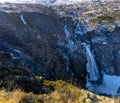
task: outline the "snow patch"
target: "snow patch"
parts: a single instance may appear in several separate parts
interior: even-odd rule
[[[107,38],[105,37],[101,37],[97,36],[99,37],[95,37],[92,39],[92,43],[97,43],[105,45],[108,44]]]
[[[15,49],[13,49],[10,54],[13,59],[18,59],[20,57],[21,53],[19,50]]]
[[[64,30],[67,38],[68,37],[70,36],[70,33],[67,28],[67,24],[64,25]]]
[[[49,6],[52,5],[63,5],[76,4],[82,2],[93,2],[93,0],[0,0],[0,3],[7,3],[5,2],[14,3],[25,3],[29,4],[27,3],[32,4],[41,4]],[[114,0],[101,0],[102,2],[107,1],[116,1]]]
[[[24,25],[26,25],[26,22],[23,16],[24,15],[20,15],[20,17]]]

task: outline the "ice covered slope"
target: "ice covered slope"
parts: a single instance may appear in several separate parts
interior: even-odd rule
[[[95,0],[0,0],[0,3],[6,3],[4,2],[15,3],[32,3],[33,4],[34,3],[46,5],[60,5],[67,4],[65,5],[69,4],[72,4],[80,2],[84,2],[97,1]],[[116,1],[114,0],[100,0],[103,1]],[[120,1],[120,0],[117,0],[119,1]]]

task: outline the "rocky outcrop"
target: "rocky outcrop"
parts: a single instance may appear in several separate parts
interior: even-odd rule
[[[119,64],[120,59],[119,58],[119,51],[120,45],[119,38],[120,40],[119,32],[120,34],[120,29],[117,25],[114,30],[111,30],[108,26],[108,24],[104,23],[99,24],[97,25],[95,30],[89,31],[88,30],[89,27],[85,26],[88,24],[85,24],[75,20],[76,21],[72,21],[72,19],[68,18],[67,17],[66,23],[69,34],[70,33],[68,37],[67,38],[68,43],[67,46],[69,50],[69,54],[71,59],[71,61],[74,66],[75,70],[76,70],[79,77],[80,77],[83,73],[85,77],[86,63],[86,52],[84,46],[81,44],[85,43],[89,44],[91,47],[93,53],[95,57],[99,70],[106,73],[106,74],[113,75],[120,75]],[[83,28],[82,30],[80,29]]]
[[[120,36],[119,38],[120,29],[119,27],[117,28],[111,32],[112,31],[104,31],[107,30],[103,28],[101,31],[96,30],[85,34],[84,37],[85,41],[87,37],[87,39],[91,45],[94,51],[94,52],[96,59],[97,62],[99,66],[100,69],[101,67],[101,70],[108,74],[113,75],[120,75],[119,64],[119,49],[120,47],[119,42]]]
[[[42,71],[42,67],[38,65],[35,63],[34,62],[34,61],[29,58],[23,53],[17,49],[12,47],[7,43],[4,41],[0,41],[0,79],[1,77],[0,82],[0,87],[2,88],[6,88],[7,90],[11,90],[17,88],[21,88],[28,92],[31,91],[33,91],[35,93],[41,93],[45,92],[44,88],[43,87],[43,78],[46,76],[40,71]],[[38,77],[39,74],[39,79]]]
[[[50,79],[54,80],[59,79],[63,79],[69,81],[74,78],[71,77],[71,72],[67,71],[67,64],[65,64],[69,61],[66,59],[67,55],[67,51],[66,44],[64,29],[61,20],[54,14],[49,14],[51,15],[41,13],[29,12],[14,13],[14,12],[7,13],[5,12],[0,12],[0,43],[0,70],[1,82],[0,87],[4,87],[9,89],[13,89],[15,86],[20,87],[27,91],[40,92],[45,92],[42,84],[43,80],[43,78],[46,79]],[[70,63],[69,68],[71,65]]]

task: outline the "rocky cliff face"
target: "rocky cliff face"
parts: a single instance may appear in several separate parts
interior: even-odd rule
[[[46,8],[45,9],[41,9],[41,11],[39,12],[19,12],[21,13],[13,12],[5,12],[1,11],[0,14],[0,54],[1,61],[0,59],[1,77],[5,76],[3,77],[5,78],[1,78],[1,87],[4,87],[12,89],[15,84],[18,88],[19,86],[21,87],[28,91],[39,92],[44,92],[44,88],[42,88],[42,84],[43,78],[55,80],[58,79],[70,80],[72,78],[70,73],[67,70],[67,65],[66,63],[70,61],[68,60],[67,59],[67,49],[65,46],[66,43],[65,36],[64,28],[60,19],[54,14],[50,13],[51,12],[50,10]],[[28,82],[31,82],[31,85],[29,89],[29,86]],[[41,13],[46,9],[46,13]],[[13,85],[11,87],[7,86],[9,85]],[[33,88],[31,88],[32,85]]]
[[[104,71],[108,74],[113,75],[120,75],[119,62],[118,63],[119,59],[119,52],[118,54],[120,46],[119,43],[120,45],[119,41],[120,37],[119,36],[120,30],[119,26],[118,28],[115,28],[115,30],[111,32],[107,31],[108,32],[104,31],[99,33],[96,33],[97,31],[90,32],[89,35],[91,35],[90,41],[93,47],[95,53],[96,59],[98,63],[102,69]]]
[[[65,8],[63,6],[50,8],[44,6],[38,5],[32,5],[28,4],[26,5],[12,4],[7,4],[8,6],[1,7],[0,16],[0,70],[1,68],[0,75],[2,77],[0,87],[6,87],[9,83],[12,85],[16,85],[24,88],[28,91],[34,90],[34,92],[41,91],[45,92],[45,88],[42,87],[43,78],[52,80],[61,79],[68,81],[80,83],[80,85],[85,86],[87,72],[86,67],[87,60],[85,48],[83,44],[85,43],[90,45],[92,53],[93,53],[101,76],[103,72],[110,75],[116,75],[120,76],[120,40],[119,13],[113,15],[117,15],[116,19],[112,16],[108,15],[106,20],[106,14],[101,15],[103,16],[98,15],[95,10],[93,13],[89,13],[88,7],[96,8],[91,5],[86,4],[88,8],[81,9],[83,8],[76,8],[72,9],[74,6],[69,6]],[[29,83],[31,81],[31,86],[34,85],[32,89],[28,89]],[[99,14],[103,9],[103,8],[99,10]],[[112,8],[116,7],[115,4]],[[96,16],[96,18],[92,17]],[[88,16],[93,15],[90,17]],[[119,21],[116,23],[114,22]]]

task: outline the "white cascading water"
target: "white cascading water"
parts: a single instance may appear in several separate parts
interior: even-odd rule
[[[88,74],[86,80],[87,78],[86,87],[88,90],[93,92],[97,94],[115,95],[119,95],[120,97],[120,77],[118,76],[112,76],[108,75],[103,72],[103,75],[100,75],[100,71],[99,73],[98,68],[95,60],[94,55],[91,50],[90,45],[84,42],[85,43],[81,43],[81,46],[82,44],[84,48],[85,46],[86,52],[87,61],[86,66]],[[67,46],[69,50],[69,52],[72,51],[77,50],[80,48],[75,49],[75,45],[76,46],[74,42],[75,41],[72,41],[70,37],[71,37],[71,35],[68,29],[68,27],[66,23],[66,22],[65,20],[64,28],[66,36],[67,42],[68,40]],[[69,57],[68,59],[67,55],[65,55],[67,70],[68,72],[69,70]],[[71,74],[74,75],[74,73]],[[110,82],[112,81],[113,83]]]
[[[100,71],[99,73],[98,68],[95,60],[94,55],[92,52],[89,44],[84,42],[85,43],[81,43],[81,46],[82,44],[84,48],[85,46],[86,52],[87,61],[86,66],[88,74],[86,80],[87,78],[86,87],[88,90],[93,92],[97,94],[115,95],[120,95],[120,77],[116,76],[112,76],[108,75],[103,72],[103,75],[100,75]],[[65,19],[64,28],[65,32],[67,41],[68,41],[67,46],[69,50],[69,52],[72,51],[79,49],[80,48],[75,49],[75,45],[76,46],[74,42],[75,41],[72,41],[70,37],[71,35],[68,29],[68,27],[66,23],[66,21]],[[68,72],[69,70],[69,60],[67,56],[68,55],[65,55],[67,70]],[[112,80],[115,83],[111,83]],[[74,75],[74,73],[71,74]]]
[[[88,77],[87,78],[89,82],[97,82],[99,80],[100,76],[97,66],[95,60],[94,56],[91,51],[90,49],[90,45],[86,44],[84,44],[86,51],[87,62],[86,67],[87,67]]]

